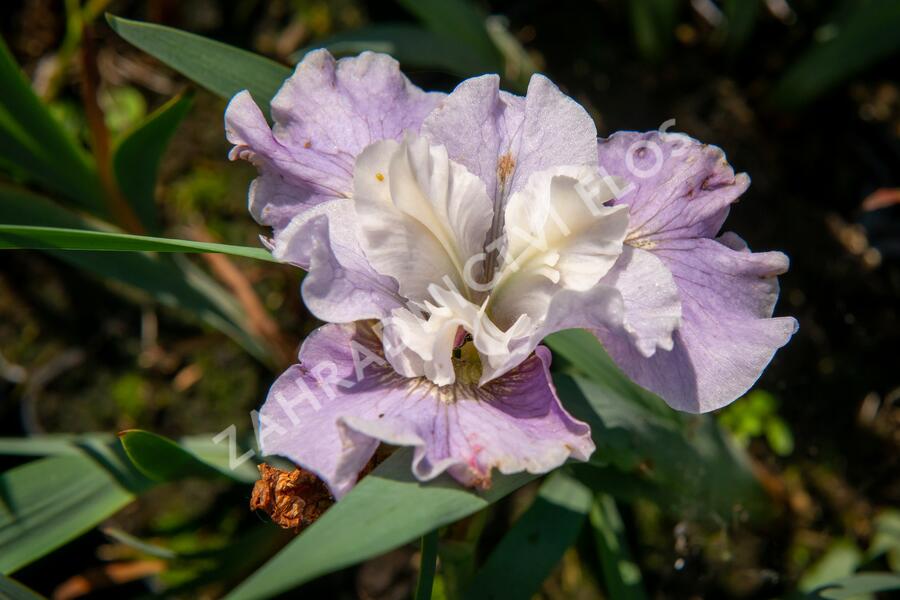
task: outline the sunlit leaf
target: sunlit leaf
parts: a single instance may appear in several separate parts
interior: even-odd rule
[[[638,566],[631,557],[627,544],[625,528],[613,498],[605,494],[599,494],[590,510],[590,520],[600,561],[607,593],[612,598],[627,598],[633,600],[644,600],[647,596],[642,585],[642,577]]]
[[[57,456],[39,459],[0,474],[0,572],[8,574],[30,563],[90,529],[132,501],[135,494],[149,487],[149,482],[128,467],[126,462],[111,449],[98,444],[85,446],[80,454]]]
[[[262,56],[197,35],[168,27],[108,15],[107,19],[111,27],[126,40],[210,91],[224,98],[230,98],[239,91],[248,89],[260,106],[266,107],[283,82],[292,72],[289,68]]]
[[[272,255],[266,249],[215,243],[201,242],[90,230],[55,227],[16,225],[0,225],[0,250],[9,249],[23,249],[85,251],[208,253],[219,253],[274,262]]]
[[[159,225],[155,201],[156,181],[159,165],[168,143],[191,106],[193,98],[189,95],[174,98],[152,114],[134,130],[128,133],[118,144],[113,155],[113,168],[120,189],[147,230],[153,232],[159,232]]]
[[[526,473],[510,476],[495,475],[491,489],[480,493],[464,488],[445,475],[427,483],[417,481],[411,471],[412,449],[400,449],[360,482],[351,492],[229,595],[229,600],[266,598],[295,587],[316,577],[362,561],[414,540],[439,527],[451,523],[482,509],[536,477]]]
[[[103,194],[99,179],[89,160],[36,96],[1,38],[0,41],[0,83],[2,90],[0,97],[0,160],[15,167],[30,180],[86,208],[102,213],[104,209]]]
[[[158,481],[171,481],[189,477],[212,478],[226,478],[250,484],[258,478],[252,463],[244,462],[239,468],[233,469],[229,468],[229,444],[224,442],[216,446],[218,451],[213,460],[209,461],[204,457],[193,452],[186,446],[150,432],[139,430],[129,430],[120,434],[120,440],[126,453],[136,468],[149,478]]]
[[[530,598],[538,592],[541,584],[559,562],[567,548],[573,544],[585,521],[592,502],[592,493],[587,487],[562,471],[557,471],[543,483],[537,496],[531,506],[516,522],[493,551],[472,582],[465,596],[466,600],[481,600],[511,598]]]

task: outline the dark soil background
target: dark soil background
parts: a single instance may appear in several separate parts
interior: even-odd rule
[[[790,1],[787,16],[762,7],[752,36],[737,52],[726,51],[713,27],[687,1],[680,7],[668,47],[653,61],[637,50],[626,2],[573,0],[482,3],[490,14],[507,16],[509,28],[544,72],[590,110],[603,136],[621,129],[649,130],[675,118],[674,129],[723,148],[735,169],[749,173],[753,183],[726,223],[756,250],[784,250],[792,259],[776,313],[799,318],[800,333],[779,353],[757,386],[775,399],[776,414],[787,424],[793,446],[778,453],[758,430],[745,436],[758,471],[778,510],[774,521],[724,535],[653,516],[638,505],[626,511],[633,550],[653,598],[769,598],[786,594],[819,558],[846,540],[864,549],[873,537],[873,518],[883,509],[900,506],[900,200],[900,59],[896,54],[867,66],[800,109],[788,110],[770,102],[770,93],[790,65],[808,48],[838,2]],[[88,276],[42,254],[18,252],[0,257],[0,434],[46,432],[114,431],[136,426],[170,436],[219,431],[233,421],[248,432],[247,412],[260,403],[274,375],[221,335],[198,327],[169,311],[131,301]],[[188,0],[109,3],[108,12],[166,23],[287,61],[291,53],[327,34],[371,22],[412,21],[394,2]],[[222,127],[223,101],[198,89],[193,108],[166,156],[157,198],[170,236],[186,237],[199,226],[224,242],[254,245],[259,231],[246,212],[246,190],[253,173],[246,165],[229,163]],[[119,90],[122,118],[145,113],[192,84],[117,37],[100,19],[94,30],[103,85]],[[16,0],[0,7],[2,35],[27,73],[36,79],[44,59],[58,48],[66,24],[61,1]],[[217,489],[197,485],[148,496],[116,519],[135,528],[206,514],[195,529],[214,535],[211,515],[234,513],[247,499],[230,504]],[[311,597],[404,598],[410,593],[411,550],[401,550],[367,565],[330,576],[310,587]],[[298,299],[299,272],[242,261],[241,269],[293,344],[316,326]],[[75,576],[98,569],[109,542],[95,532],[20,573],[22,580],[48,595]],[[601,589],[580,571],[578,558],[567,556],[542,593],[547,598],[596,598]],[[78,67],[68,70],[53,103],[78,132]],[[421,86],[449,91],[459,78],[436,70],[417,68],[406,71]],[[96,586],[93,597],[120,597],[149,591],[141,582],[125,587]],[[877,192],[895,197],[895,203],[868,211],[862,202]],[[514,512],[515,498],[497,510]]]

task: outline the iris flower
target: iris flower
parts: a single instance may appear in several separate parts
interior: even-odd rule
[[[700,413],[723,406],[743,394],[797,328],[793,318],[771,318],[778,291],[777,276],[788,268],[783,253],[751,253],[736,234],[717,235],[730,207],[750,183],[746,175],[735,175],[720,150],[679,134],[623,132],[601,141],[589,113],[542,75],[533,76],[524,97],[502,92],[495,74],[465,80],[449,95],[425,92],[407,80],[392,57],[373,53],[337,60],[322,49],[307,55],[271,102],[272,128],[247,91],[234,96],[225,114],[232,159],[250,160],[260,172],[249,190],[250,212],[273,233],[265,241],[276,258],[306,270],[301,292],[307,307],[325,324],[306,338],[296,363],[275,382],[258,417],[261,451],[286,457],[319,476],[338,499],[348,492],[380,443],[414,447],[413,473],[424,481],[446,472],[467,486],[488,486],[493,471],[544,473],[571,459],[586,461],[594,450],[588,426],[569,415],[558,399],[549,372],[550,352],[539,343],[547,334],[579,327],[593,331],[625,372],[677,409]]]

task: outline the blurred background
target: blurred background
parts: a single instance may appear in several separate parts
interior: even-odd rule
[[[544,72],[590,111],[602,136],[620,130],[651,130],[674,118],[672,129],[722,147],[736,170],[750,173],[752,184],[726,223],[756,250],[784,250],[792,260],[775,314],[797,316],[801,330],[777,356],[753,392],[715,417],[749,451],[754,472],[772,501],[772,515],[756,524],[700,524],[644,500],[621,507],[632,554],[652,598],[784,598],[801,586],[876,562],[882,570],[900,569],[900,199],[900,7],[897,1],[727,0],[542,0],[474,2],[461,18],[440,1],[280,0],[149,0],[145,1],[7,0],[0,8],[2,38],[52,116],[80,143],[98,152],[98,131],[113,150],[151,115],[173,120],[170,141],[157,166],[144,162],[155,226],[118,220],[126,231],[256,246],[260,231],[246,211],[246,193],[255,171],[244,163],[228,163],[222,123],[225,102],[122,39],[106,24],[104,12],[193,32],[294,65],[308,48],[325,46],[340,54],[374,48],[394,54],[412,80],[424,88],[450,91],[464,76],[500,71],[508,90],[522,92],[532,71]],[[173,438],[220,431],[234,423],[242,436],[252,431],[248,411],[258,407],[277,371],[292,359],[296,346],[317,324],[299,301],[299,270],[224,256],[179,258],[179,268],[217,286],[245,320],[242,332],[218,326],[203,301],[168,288],[161,273],[156,284],[135,285],[131,277],[142,265],[107,262],[100,256],[5,250],[0,257],[0,435],[11,436],[145,429]],[[15,578],[55,598],[118,597],[170,590],[174,597],[218,597],[228,578],[195,582],[206,566],[147,557],[121,536],[135,534],[187,553],[217,547],[260,520],[246,509],[250,488],[192,480],[151,490],[96,530],[18,572]],[[406,598],[415,582],[412,546],[317,581],[307,590],[325,597]],[[607,598],[582,540],[567,552],[539,592],[542,598]],[[28,171],[4,158],[0,160],[1,184],[37,190]],[[511,520],[534,491],[526,488],[497,506],[495,521]],[[253,546],[263,559],[288,538],[277,531]],[[0,219],[7,222],[24,207],[1,198]],[[464,20],[469,14],[486,20],[476,36]],[[4,469],[22,463],[22,458],[0,457]],[[60,180],[53,192],[64,198],[68,184]]]

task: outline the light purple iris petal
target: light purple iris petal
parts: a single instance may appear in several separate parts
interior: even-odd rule
[[[226,111],[226,130],[229,141],[235,145],[230,157],[251,160],[260,171],[260,177],[250,189],[250,210],[259,223],[274,227],[277,234],[297,214],[325,200],[349,196],[352,191],[352,174],[355,157],[370,143],[383,139],[399,139],[406,130],[417,131],[425,117],[444,95],[439,93],[427,93],[416,87],[402,74],[396,61],[387,55],[365,52],[357,57],[335,60],[325,49],[308,53],[272,101],[271,110],[275,126],[270,130],[264,116],[246,91],[234,96]]]
[[[382,319],[404,304],[398,293],[398,284],[393,278],[377,273],[366,259],[358,243],[359,237],[352,201],[348,199],[336,199],[319,205],[294,218],[277,238],[272,253],[277,259],[294,264],[308,271],[301,288],[304,303],[317,318],[328,322],[343,323],[367,319]]]
[[[300,352],[301,364],[290,368],[273,386],[260,415],[260,442],[263,453],[283,455],[320,476],[339,499],[350,489],[379,442],[415,447],[413,470],[418,479],[428,480],[446,471],[462,483],[470,485],[488,485],[493,468],[506,474],[525,470],[540,474],[559,466],[570,457],[586,461],[594,449],[588,426],[572,418],[560,405],[548,373],[549,352],[543,348],[507,375],[482,387],[460,384],[438,388],[423,378],[409,379],[398,375],[382,358],[380,342],[367,324],[325,325],[308,338]]]
[[[487,75],[463,81],[425,120],[422,131],[436,142],[445,146],[451,159],[462,164],[484,181],[489,194],[501,212],[506,198],[523,186],[532,173],[556,166],[594,164],[596,157],[596,129],[592,119],[579,104],[564,94],[546,77],[539,75],[532,76],[525,98],[500,91],[498,75]]]
[[[659,350],[650,358],[642,357],[625,338],[600,334],[612,357],[638,383],[660,395],[674,408],[691,412],[705,412],[717,409],[743,394],[752,386],[778,349],[786,343],[797,329],[796,320],[790,317],[770,318],[778,291],[777,276],[787,270],[788,258],[779,252],[754,253],[733,250],[715,239],[672,240],[659,246],[657,253],[671,268],[682,297],[683,323],[674,336],[675,343],[672,351]]]

